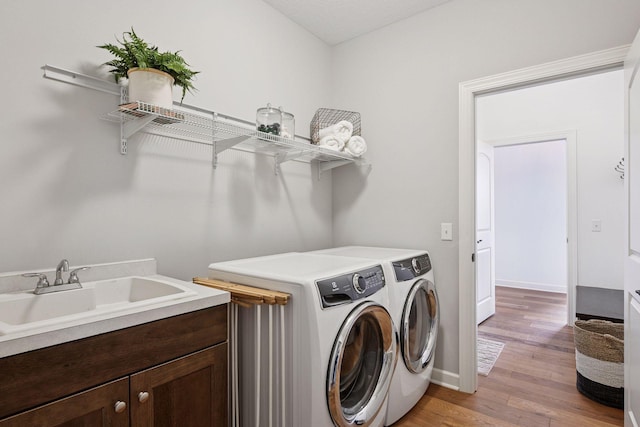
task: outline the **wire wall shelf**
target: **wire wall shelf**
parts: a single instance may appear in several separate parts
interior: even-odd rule
[[[189,105],[174,103],[172,110],[137,101],[127,102],[126,88],[122,88],[114,83],[47,65],[42,68],[45,72],[44,77],[113,94],[120,94],[122,104],[101,118],[121,124],[120,153],[127,154],[128,139],[139,132],[206,145],[212,146],[212,167],[216,167],[218,163],[218,154],[231,149],[274,157],[274,172],[279,175],[281,163],[288,161],[298,161],[318,164],[318,175],[333,168],[349,164],[364,166],[370,166],[365,159],[353,157],[346,153],[311,144],[310,139],[298,136],[293,139],[285,138],[256,130],[254,123]]]

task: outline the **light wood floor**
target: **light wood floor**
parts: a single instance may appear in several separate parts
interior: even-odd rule
[[[566,295],[562,294],[497,287],[496,291],[497,297],[497,313],[479,326],[479,336],[505,343],[505,347],[488,377],[479,375],[478,391],[472,395],[451,390],[434,384],[430,385],[425,395],[411,412],[396,423],[393,427],[461,426],[527,426],[536,427],[585,426],[623,426],[623,411],[605,406],[592,401],[581,395],[576,388],[575,358],[572,327],[566,326]]]

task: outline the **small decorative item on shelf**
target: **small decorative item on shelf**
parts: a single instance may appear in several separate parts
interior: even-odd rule
[[[160,52],[156,46],[150,45],[137,35],[132,28],[130,32],[124,32],[122,41],[116,39],[120,46],[112,44],[105,44],[97,47],[104,49],[113,54],[116,58],[103,64],[113,67],[109,72],[113,74],[117,83],[124,78],[129,78],[129,101],[139,101],[168,109],[173,107],[172,85],[180,86],[182,90],[181,103],[187,91],[191,92],[195,90],[192,80],[200,72],[190,70],[189,65],[178,52]]]
[[[260,132],[266,133],[278,136],[281,134],[282,118],[282,113],[280,109],[272,107],[269,102],[266,107],[258,108],[256,115],[256,129]]]
[[[282,106],[278,109],[280,109],[282,116],[282,122],[280,134],[283,138],[294,139],[295,135],[295,119],[293,113],[285,112]]]
[[[361,136],[361,121],[360,114],[356,112],[323,108],[319,108],[313,116],[310,126],[311,139],[312,143],[331,150],[344,152],[354,157],[360,157],[366,152],[367,148],[365,140]]]

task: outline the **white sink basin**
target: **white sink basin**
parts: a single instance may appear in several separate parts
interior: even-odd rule
[[[50,319],[88,311],[92,310],[96,307],[93,289],[79,289],[39,295],[31,293],[5,294],[0,296],[0,321],[9,325],[18,325]]]
[[[170,299],[181,298],[195,293],[194,291],[176,284],[160,280],[136,276],[93,282],[87,285],[94,289],[95,293],[96,305],[101,306],[112,304],[127,304],[159,298]]]
[[[138,308],[156,304],[160,304],[196,295],[197,292],[182,285],[161,279],[137,276],[82,283],[82,289],[61,291],[38,295],[31,292],[0,294],[0,335],[26,331],[66,322],[125,310],[134,311]]]

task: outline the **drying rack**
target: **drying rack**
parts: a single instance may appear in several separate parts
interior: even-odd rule
[[[255,331],[261,331],[262,305],[268,305],[268,332],[267,336],[268,344],[268,423],[269,427],[286,425],[285,416],[286,412],[285,363],[285,306],[290,302],[291,294],[271,290],[206,278],[196,278],[192,281],[197,284],[230,292],[232,302],[229,313],[230,335],[231,381],[231,426],[236,427],[240,425],[238,363],[239,359],[238,348],[238,313],[239,307],[255,310]],[[280,347],[280,390],[275,389],[273,374],[274,368],[274,331],[273,327],[274,309],[277,305],[279,313],[279,320],[280,330],[278,335]],[[254,364],[256,371],[256,378],[260,378],[261,350],[263,337],[258,332],[255,336],[256,352],[254,358]],[[257,387],[255,403],[255,410],[256,418],[254,423],[256,427],[260,426],[260,387]],[[274,425],[273,406],[273,395],[280,397],[280,418]]]

